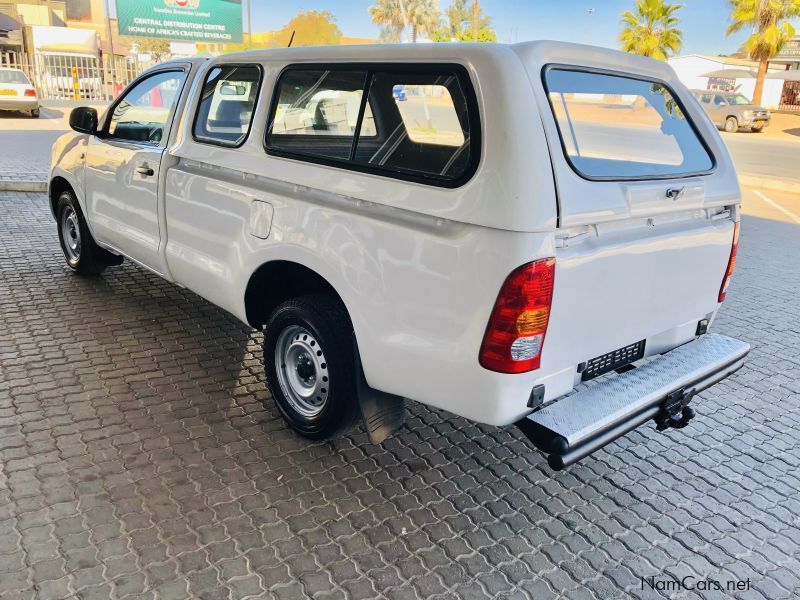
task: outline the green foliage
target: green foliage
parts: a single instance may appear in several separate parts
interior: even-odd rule
[[[437,0],[377,0],[376,4],[369,8],[373,23],[381,27],[381,40],[391,42],[401,42],[403,32],[407,30],[411,33],[411,41],[415,42],[419,35],[433,36],[438,30],[440,17]]]
[[[671,55],[677,54],[682,46],[682,32],[678,29],[679,19],[676,13],[683,6],[678,4],[668,4],[663,0],[637,0],[634,10],[624,12],[621,19],[622,29],[618,37],[623,51],[638,54],[660,60],[665,60]]]
[[[725,34],[729,35],[746,28],[752,29],[752,33],[741,47],[751,59],[760,62],[752,101],[756,104],[760,104],[769,61],[779,53],[787,41],[794,37],[796,31],[788,20],[800,16],[800,0],[729,0],[731,7],[730,24]]]
[[[146,38],[136,38],[135,41],[137,52],[141,54],[149,54],[154,62],[160,62],[171,55],[170,41],[166,39]]]
[[[473,42],[473,3],[466,0],[453,0],[452,4],[446,9],[447,23],[431,37],[431,41],[446,41]],[[491,24],[491,17],[484,14],[483,10],[479,5],[478,28],[478,42],[497,42],[496,32]]]
[[[342,36],[341,32],[332,13],[328,11],[308,10],[300,10],[277,35],[278,45],[287,45],[294,31],[293,46],[310,46],[333,45],[338,44]]]
[[[795,35],[795,29],[788,20],[794,17],[800,17],[800,0],[729,0],[731,7],[730,24],[727,30],[727,36],[743,29],[753,29],[753,34],[743,43],[743,49],[753,61],[768,61],[778,54],[786,43]]]

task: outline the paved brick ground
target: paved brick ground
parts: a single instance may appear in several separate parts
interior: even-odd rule
[[[413,405],[406,429],[379,448],[369,444],[362,430],[329,442],[308,443],[287,430],[267,397],[260,362],[260,337],[196,296],[127,264],[94,281],[74,277],[64,266],[42,195],[0,195],[0,598],[216,598],[533,597],[537,598],[730,597],[729,593],[642,590],[641,577],[654,576],[662,585],[674,577],[751,582],[751,590],[735,594],[744,598],[788,598],[800,595],[800,443],[800,271],[800,227],[746,217],[737,278],[715,329],[749,339],[754,348],[746,368],[695,400],[700,416],[683,433],[658,434],[648,425],[567,471],[555,475],[515,430],[486,427]]]

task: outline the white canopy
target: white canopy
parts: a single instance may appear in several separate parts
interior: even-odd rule
[[[771,72],[766,75],[766,79],[770,79],[790,81],[800,81],[800,70],[785,70],[783,71],[775,72]]]
[[[733,68],[729,69],[722,69],[711,71],[700,76],[703,77],[707,77],[731,79],[748,79],[758,77],[756,72],[746,69],[740,69]]]

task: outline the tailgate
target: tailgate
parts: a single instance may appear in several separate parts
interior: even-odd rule
[[[621,53],[569,45],[533,43],[517,50],[529,73],[546,134],[558,196],[559,220],[555,237],[556,273],[552,307],[541,367],[552,373],[648,339],[644,353],[661,352],[693,338],[698,321],[713,316],[730,255],[740,196],[736,177],[723,142],[696,102],[667,64]]]

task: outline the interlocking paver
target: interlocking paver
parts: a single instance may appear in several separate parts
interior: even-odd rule
[[[0,193],[0,388],[0,597],[153,598],[491,598],[750,597],[788,598],[800,596],[800,442],[800,303],[797,298],[800,229],[787,224],[745,217],[737,275],[714,329],[747,339],[754,347],[745,369],[696,399],[699,417],[685,430],[662,435],[645,426],[564,472],[552,474],[540,456],[515,429],[483,426],[411,403],[406,428],[381,446],[371,445],[360,427],[333,441],[307,442],[286,429],[268,395],[261,366],[261,336],[203,300],[128,263],[95,279],[78,279],[64,267],[44,197],[36,194]],[[684,577],[752,581],[751,589],[721,596],[701,590],[655,591],[643,586],[642,577]]]

